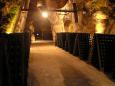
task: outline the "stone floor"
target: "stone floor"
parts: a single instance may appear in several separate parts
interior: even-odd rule
[[[78,58],[53,45],[51,42],[47,42],[41,41],[43,42],[34,42],[31,47],[30,53],[29,68],[28,86],[115,86],[115,83],[114,83],[108,79],[106,75],[105,75],[101,72],[96,69],[88,64],[84,62]]]

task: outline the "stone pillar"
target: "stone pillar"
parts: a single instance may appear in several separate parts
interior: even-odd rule
[[[30,22],[29,30],[31,34],[31,41],[35,41],[34,30],[33,22]]]

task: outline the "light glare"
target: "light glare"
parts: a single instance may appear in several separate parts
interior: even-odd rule
[[[45,18],[49,17],[48,16],[48,14],[45,10],[45,12],[42,12],[42,16]]]
[[[100,20],[108,18],[107,17],[107,16],[101,12],[97,12],[96,15],[96,19],[100,19]]]
[[[104,33],[105,29],[105,24],[104,20],[107,19],[107,15],[106,15],[100,11],[99,11],[94,14],[96,21],[96,25],[95,30],[96,28],[96,33]]]
[[[96,25],[96,33],[104,33],[105,28],[103,23],[99,22],[97,22]]]

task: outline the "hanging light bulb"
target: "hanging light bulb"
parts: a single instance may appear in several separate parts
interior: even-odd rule
[[[48,17],[48,12],[47,11],[43,11],[42,14],[43,17],[46,18]]]

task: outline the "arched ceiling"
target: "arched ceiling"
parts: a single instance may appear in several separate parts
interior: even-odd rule
[[[68,0],[45,0],[46,6],[49,8],[54,9],[58,9],[64,7]]]

